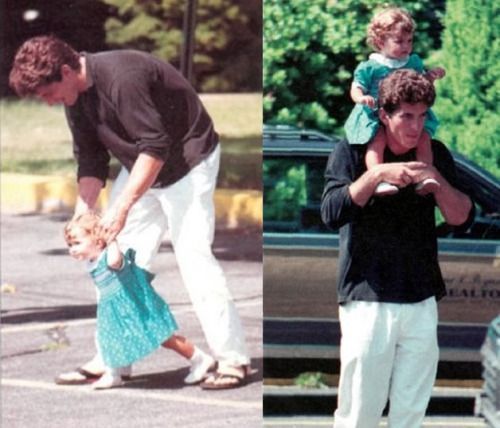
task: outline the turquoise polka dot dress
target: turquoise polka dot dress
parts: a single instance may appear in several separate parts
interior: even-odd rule
[[[107,264],[107,251],[105,251],[89,271],[99,291],[99,300],[97,308],[97,339],[105,364],[109,367],[115,368],[129,365],[153,352],[179,328],[166,302],[156,293],[151,284],[154,275],[136,265],[134,260],[135,250],[129,249],[125,254],[122,268],[118,270],[110,269]]]

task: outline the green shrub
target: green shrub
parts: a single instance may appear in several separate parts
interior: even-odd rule
[[[438,136],[452,148],[463,153],[496,175],[500,177],[500,117],[498,112],[500,83],[500,43],[499,34],[500,24],[499,3],[494,0],[448,0],[444,22],[443,47],[440,59],[447,72],[446,77],[437,84],[438,95],[435,110],[441,123]]]

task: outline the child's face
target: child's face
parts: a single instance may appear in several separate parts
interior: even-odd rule
[[[74,258],[78,260],[91,260],[95,259],[99,255],[102,250],[98,245],[96,241],[88,232],[81,228],[76,227],[72,232],[72,236],[71,239],[68,243],[69,249],[69,254]]]
[[[383,55],[390,58],[395,59],[403,59],[412,53],[413,33],[409,33],[402,30],[397,30],[390,33],[385,36],[380,50]]]

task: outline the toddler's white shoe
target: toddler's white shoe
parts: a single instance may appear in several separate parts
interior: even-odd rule
[[[386,196],[395,194],[399,192],[399,188],[396,186],[392,184],[386,182],[382,182],[377,185],[377,186],[374,193],[376,196]]]
[[[120,373],[120,369],[116,369],[111,371],[106,371],[104,375],[98,380],[92,384],[93,389],[98,390],[108,389],[119,386],[123,385],[123,381]]]
[[[425,195],[429,193],[433,192],[440,188],[440,184],[436,180],[431,178],[427,178],[420,182],[416,185],[415,190],[419,195]]]
[[[191,364],[190,372],[183,381],[187,384],[194,384],[202,381],[205,377],[209,370],[215,368],[215,360],[209,355],[205,353],[198,348],[195,347],[194,355],[190,358]]]

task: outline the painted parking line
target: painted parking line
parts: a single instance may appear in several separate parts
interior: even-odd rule
[[[273,418],[265,418],[263,426],[265,428],[284,428],[291,427],[295,428],[326,427],[326,426],[331,427],[333,423],[333,418],[313,418],[302,419],[300,418],[276,418],[274,421]],[[432,418],[427,418],[423,423],[422,428],[486,428],[485,424],[482,420],[466,418],[440,417],[439,420],[432,420]],[[379,428],[384,428],[388,427],[388,421],[385,419],[380,422]]]
[[[100,391],[99,394],[103,393],[125,398],[138,399],[142,399],[146,398],[152,400],[190,404],[211,406],[215,406],[238,409],[255,409],[262,410],[262,403],[260,400],[256,401],[241,401],[194,397],[177,393],[163,392],[152,392],[142,389],[134,390],[123,388],[115,388],[104,391]],[[76,394],[96,394],[96,391],[90,386],[64,386],[46,382],[21,379],[2,379],[1,382],[2,387],[12,387],[50,391],[64,392]]]

